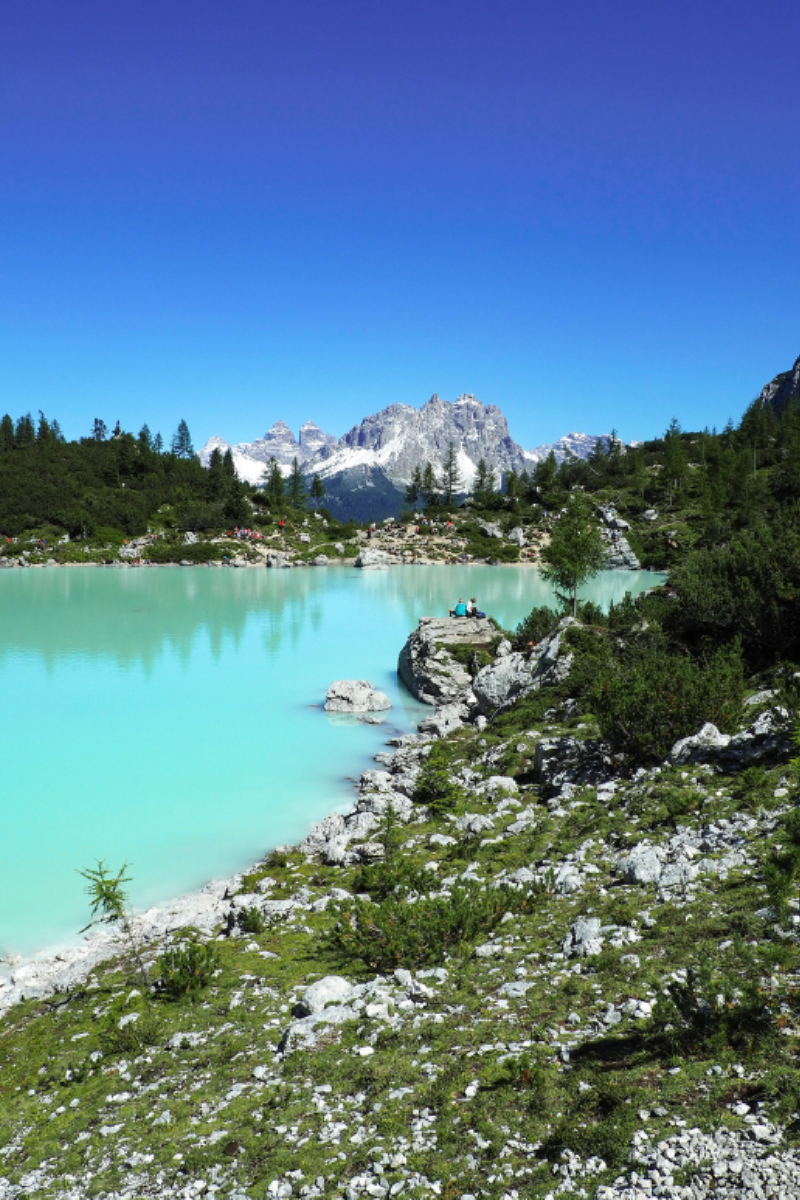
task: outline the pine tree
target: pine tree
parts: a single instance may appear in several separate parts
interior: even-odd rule
[[[411,478],[406,488],[405,497],[405,503],[412,507],[416,506],[423,492],[423,480],[421,467],[417,464],[412,473]]]
[[[273,455],[269,460],[262,477],[262,483],[271,508],[276,508],[283,502],[285,493],[285,483],[284,478],[276,459]]]
[[[138,438],[141,448],[148,450],[152,450],[153,444],[153,440],[148,425],[145,423],[139,432]]]
[[[505,492],[508,498],[513,500],[518,497],[520,490],[520,482],[519,477],[516,471],[512,469],[508,472],[506,477]]]
[[[44,444],[53,441],[52,428],[43,411],[39,409],[39,422],[36,435],[36,440],[38,444]]]
[[[92,433],[91,435],[94,441],[99,442],[105,441],[107,437],[107,427],[104,421],[100,418],[95,418],[93,424]]]
[[[298,459],[295,457],[293,461],[291,473],[289,477],[287,489],[287,497],[291,506],[296,509],[301,509],[305,507],[306,495],[306,484],[299,465]]]
[[[455,445],[451,442],[446,453],[443,465],[441,479],[442,501],[449,506],[453,503],[454,496],[463,488],[458,463],[458,457]]]
[[[157,432],[153,441],[152,447],[154,452],[158,454],[161,454],[163,450],[163,439],[161,433]]]
[[[551,492],[556,485],[558,476],[558,465],[552,450],[546,458],[536,463],[533,472],[533,484],[540,493]]]
[[[430,461],[427,461],[422,476],[422,496],[427,506],[436,505],[438,498],[438,487],[434,470]]]
[[[58,420],[54,419],[51,424],[51,430],[54,440],[59,443],[64,444],[65,439],[60,427]]]
[[[210,500],[219,500],[225,496],[228,488],[228,477],[225,470],[223,456],[219,447],[215,447],[210,456],[207,475],[207,492]]]
[[[668,503],[671,507],[675,495],[684,483],[688,468],[688,462],[681,438],[681,429],[677,419],[673,418],[664,436],[663,473],[668,493]]]
[[[310,494],[314,503],[315,508],[319,506],[325,495],[325,488],[322,480],[316,472],[313,477],[310,489]]]
[[[15,448],[19,448],[33,444],[35,440],[35,430],[32,415],[29,413],[24,416],[20,417],[17,423],[15,431]]]
[[[182,419],[179,423],[178,427],[172,439],[171,446],[171,452],[177,457],[187,459],[192,458],[194,454],[194,450],[188,426],[185,420]]]
[[[567,606],[571,604],[573,618],[577,615],[577,589],[585,580],[594,576],[604,565],[606,555],[602,536],[588,501],[580,495],[574,495],[569,498],[566,509],[554,526],[549,544],[542,553],[542,576],[554,584],[560,600]]]
[[[482,456],[476,466],[476,475],[473,490],[473,496],[478,503],[483,503],[494,492],[496,479],[494,469],[488,465]]]
[[[13,450],[15,443],[14,425],[11,416],[5,413],[0,424],[0,452],[7,452]]]

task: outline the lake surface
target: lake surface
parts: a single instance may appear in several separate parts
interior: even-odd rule
[[[377,572],[335,567],[303,570],[117,569],[53,569],[0,571],[0,953],[29,954],[71,939],[90,918],[78,870],[103,859],[114,869],[129,861],[134,906],[145,907],[246,867],[275,845],[297,842],[317,819],[352,802],[353,781],[392,734],[410,732],[426,710],[397,683],[397,654],[421,615],[445,615],[458,597],[476,595],[479,607],[511,629],[536,605],[552,602],[552,592],[532,568],[406,567]],[[394,706],[380,727],[328,718],[321,708],[328,685],[335,678],[366,678],[388,694]],[[648,572],[603,572],[583,591],[602,606],[663,579]]]

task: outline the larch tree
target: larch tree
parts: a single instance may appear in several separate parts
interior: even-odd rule
[[[577,616],[577,596],[580,585],[593,576],[604,566],[606,559],[606,549],[603,538],[590,504],[582,495],[572,495],[569,499],[565,510],[553,526],[550,543],[542,552],[542,576],[554,585],[558,597],[567,608],[571,605],[573,618]]]

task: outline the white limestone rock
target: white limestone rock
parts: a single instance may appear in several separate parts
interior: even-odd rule
[[[391,708],[391,702],[384,693],[374,688],[370,682],[365,680],[336,680],[329,686],[324,706],[325,711],[343,713],[365,713],[386,711]]]

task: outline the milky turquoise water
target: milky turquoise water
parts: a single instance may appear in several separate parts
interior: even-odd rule
[[[336,808],[350,806],[355,778],[392,733],[410,731],[424,710],[396,682],[398,651],[421,615],[445,614],[459,596],[477,596],[479,606],[511,628],[536,604],[547,603],[552,593],[532,568],[412,567],[381,571],[334,568],[301,570],[117,569],[57,569],[0,571],[0,953],[30,953],[70,939],[89,918],[78,870],[102,858],[115,868],[127,859],[134,879],[130,895],[136,906],[147,906],[244,868],[273,846],[299,840],[314,821]],[[327,717],[320,707],[329,683],[335,678],[366,678],[388,693],[394,706],[383,726],[343,723]],[[653,584],[649,573],[605,572],[585,592],[602,605]]]

